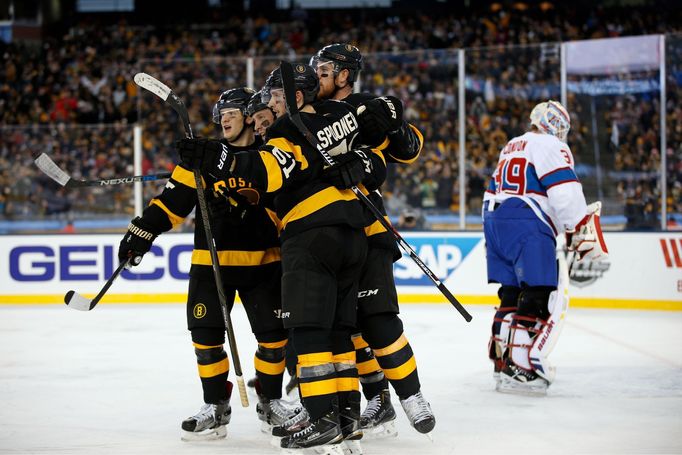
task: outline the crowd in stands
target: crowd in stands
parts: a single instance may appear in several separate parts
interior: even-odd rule
[[[406,118],[421,128],[426,140],[421,159],[413,167],[392,166],[384,190],[388,207],[394,214],[413,208],[425,211],[458,211],[460,202],[458,155],[457,48],[466,48],[466,210],[473,215],[479,211],[482,194],[503,143],[526,130],[528,113],[539,100],[559,97],[559,41],[675,31],[678,26],[664,11],[595,10],[584,15],[495,7],[476,16],[409,14],[394,16],[365,18],[316,13],[314,18],[299,10],[294,18],[236,17],[219,24],[192,26],[81,25],[70,28],[63,36],[47,37],[39,47],[0,43],[0,189],[0,207],[5,220],[52,215],[130,215],[132,211],[132,187],[102,188],[66,191],[38,172],[31,159],[43,151],[76,178],[107,178],[132,175],[132,125],[139,121],[143,127],[144,173],[170,171],[176,161],[172,144],[182,133],[175,114],[150,94],[140,94],[131,77],[142,70],[167,82],[187,104],[195,133],[206,136],[219,134],[210,121],[210,107],[222,90],[246,83],[246,57],[253,57],[256,89],[282,57],[303,62],[321,46],[333,42],[353,42],[367,57],[361,77],[362,91],[399,96],[404,102]],[[643,171],[656,171],[661,156],[658,150],[658,108],[655,100],[622,97],[602,120],[619,123],[620,143],[600,165],[616,171],[641,173],[617,180],[612,190],[620,199],[620,214],[628,215],[628,224],[636,228],[640,210],[633,206],[649,200],[642,217],[656,217],[661,192],[656,177],[641,177]],[[668,209],[682,214],[682,110],[677,102],[682,91],[678,84],[668,84]],[[583,104],[573,96],[568,99],[573,124],[569,140],[578,162],[591,157],[590,120]],[[145,199],[157,194],[162,184],[145,184]]]

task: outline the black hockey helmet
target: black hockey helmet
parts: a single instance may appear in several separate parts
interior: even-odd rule
[[[334,43],[326,46],[319,50],[316,55],[311,58],[310,65],[316,70],[319,64],[330,63],[334,64],[333,69],[335,74],[344,69],[349,70],[349,81],[354,82],[363,66],[362,55],[357,47],[346,43]]]
[[[319,91],[319,80],[316,71],[309,65],[301,63],[293,63],[294,79],[296,90],[302,92],[304,96],[304,104],[312,103],[316,98]],[[269,74],[261,93],[261,98],[264,103],[268,103],[271,98],[271,93],[272,89],[282,89],[282,80],[279,66]]]
[[[248,87],[239,87],[224,91],[220,96],[216,103],[214,104],[212,114],[213,122],[220,125],[221,117],[221,111],[230,108],[239,109],[242,114],[246,115],[246,109],[249,101],[256,91]]]
[[[261,91],[257,91],[259,92],[254,93],[248,103],[246,109],[245,114],[250,117],[261,110],[268,109],[267,103],[264,103],[261,96]]]

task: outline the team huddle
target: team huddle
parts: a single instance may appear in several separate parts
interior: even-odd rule
[[[224,289],[217,288],[202,219],[196,216],[187,305],[187,321],[196,355],[204,402],[199,412],[181,423],[182,440],[224,439],[231,416],[229,369],[219,291],[225,294],[230,311],[238,292],[258,344],[254,359],[258,419],[288,453],[361,453],[360,439],[394,436],[396,414],[391,400],[390,383],[411,425],[420,433],[431,433],[437,421],[421,389],[415,356],[402,328],[392,266],[401,256],[394,238],[354,193],[358,188],[387,218],[380,190],[389,165],[408,165],[418,159],[424,140],[418,128],[404,120],[402,102],[394,97],[352,92],[362,66],[362,54],[350,44],[332,44],[321,49],[308,64],[294,64],[295,108],[318,143],[316,148],[291,118],[281,67],[272,71],[259,92],[244,86],[223,91],[213,109],[213,121],[221,127],[222,139],[186,138],[175,143],[180,160],[162,193],[153,199],[140,217],[133,219],[118,249],[121,262],[146,254],[157,236],[183,222],[197,206],[197,186],[193,172],[200,171]],[[587,207],[566,140],[571,120],[561,104],[551,101],[538,105],[531,114],[532,130],[505,146],[484,201],[484,219],[489,281],[499,283],[501,304],[495,316],[489,352],[494,364],[499,390],[541,394],[553,380],[553,371],[545,357],[556,341],[566,307],[555,252],[557,234],[567,232],[569,249],[593,259],[607,255],[599,223],[599,203]],[[296,381],[300,404],[282,399],[283,377],[286,369]],[[361,391],[368,403],[361,413]],[[322,152],[333,159],[331,166]]]

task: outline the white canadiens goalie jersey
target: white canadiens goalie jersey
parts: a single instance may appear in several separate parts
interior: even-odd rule
[[[569,146],[552,135],[530,132],[509,141],[501,152],[497,167],[487,188],[484,200],[489,201],[488,210],[512,197],[521,198],[542,221],[549,225],[556,234],[573,229],[587,213],[585,198],[580,184],[574,170],[574,161]]]

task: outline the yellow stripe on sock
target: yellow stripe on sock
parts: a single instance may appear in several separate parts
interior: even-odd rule
[[[382,370],[376,359],[371,359],[367,361],[361,362],[356,364],[358,371],[359,375],[363,376],[369,374]]]
[[[337,379],[335,378],[307,383],[299,382],[301,397],[305,398],[307,397],[318,396],[337,393]]]
[[[218,362],[208,365],[204,365],[198,364],[199,377],[203,378],[208,378],[217,376],[217,375],[225,373],[229,371],[229,360],[226,358]]]
[[[374,349],[375,356],[386,356],[394,353],[398,351],[408,344],[408,341],[403,332],[397,340],[388,346],[384,348],[378,349]]]
[[[279,375],[284,373],[285,367],[285,359],[277,363],[273,363],[265,361],[257,357],[254,357],[254,364],[256,371],[270,375]]]
[[[399,380],[403,379],[416,370],[417,367],[415,358],[413,355],[410,359],[400,366],[396,368],[388,369],[383,370],[385,377],[389,380]]]
[[[341,377],[343,378],[336,378],[337,391],[340,392],[359,391],[359,379],[355,377],[353,378]]]

